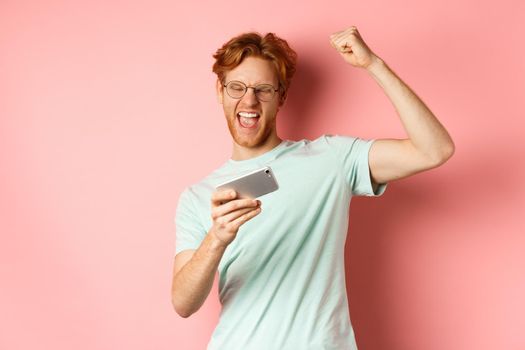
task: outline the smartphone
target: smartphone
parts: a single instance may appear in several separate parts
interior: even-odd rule
[[[272,169],[268,166],[261,168],[222,183],[216,186],[216,190],[222,190],[231,189],[235,190],[237,194],[237,198],[256,198],[272,192],[278,189],[278,184]]]

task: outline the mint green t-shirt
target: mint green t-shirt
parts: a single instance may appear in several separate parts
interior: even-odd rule
[[[208,344],[208,350],[249,350],[288,349],[292,350],[357,349],[348,309],[344,264],[344,249],[348,225],[350,200],[355,195],[376,196],[383,194],[387,185],[382,183],[374,194],[372,188],[368,160],[369,149],[374,141],[347,136],[323,135],[315,140],[283,141],[275,148],[259,156],[243,161],[229,160],[197,184],[191,185],[181,193],[175,217],[176,229],[176,253],[189,249],[197,250],[212,224],[210,198],[217,184],[264,166],[271,166],[279,186],[278,190],[260,197],[262,212],[241,226],[235,239],[227,248],[219,264],[219,296],[222,307],[219,321]]]

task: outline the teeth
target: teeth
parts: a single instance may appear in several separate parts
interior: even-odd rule
[[[256,113],[243,112],[239,112],[239,114],[241,117],[250,118],[254,118],[258,116],[258,114]]]

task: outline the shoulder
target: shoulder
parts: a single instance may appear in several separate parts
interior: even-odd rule
[[[319,137],[320,140],[329,144],[340,144],[344,143],[346,144],[355,142],[362,139],[358,137],[352,135],[330,134],[324,134]]]
[[[323,134],[311,143],[316,144],[320,147],[323,146],[329,149],[337,152],[341,152],[354,151],[366,147],[370,147],[374,140],[370,140],[351,135],[329,134]]]

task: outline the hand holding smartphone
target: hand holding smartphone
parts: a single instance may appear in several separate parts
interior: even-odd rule
[[[213,222],[210,232],[222,245],[228,246],[235,238],[239,229],[243,224],[257,215],[261,212],[260,201],[253,199],[240,199],[234,191],[228,190],[220,190],[213,193],[211,199],[211,205],[212,209],[211,214]]]
[[[234,189],[238,194],[237,198],[256,198],[272,192],[278,189],[279,187],[272,169],[268,166],[265,167],[261,168],[227,181],[216,186],[217,191],[218,190]]]

